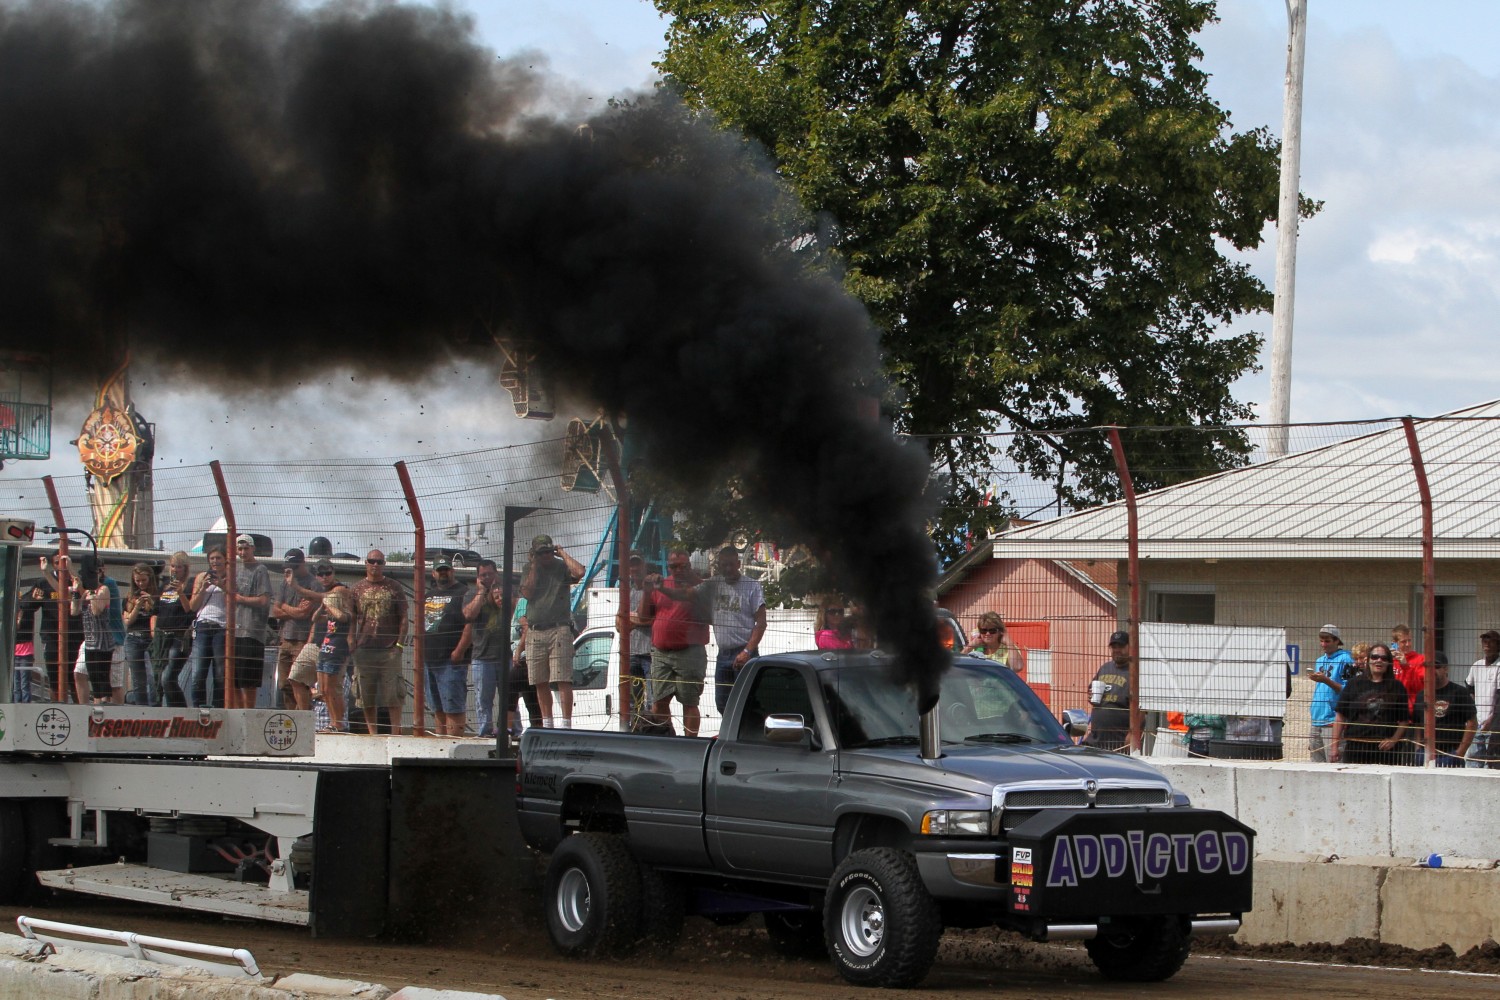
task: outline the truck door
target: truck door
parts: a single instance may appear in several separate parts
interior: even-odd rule
[[[824,879],[832,872],[832,829],[829,800],[834,774],[834,754],[822,720],[815,712],[810,673],[786,664],[764,664],[751,678],[735,733],[722,733],[711,755],[706,782],[706,828],[708,849],[723,870],[746,875],[795,875]],[[772,743],[765,737],[764,722],[770,714],[799,715],[820,736],[816,745],[831,749],[814,749],[807,738],[797,743]]]

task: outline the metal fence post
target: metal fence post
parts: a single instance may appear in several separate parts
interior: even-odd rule
[[[1419,491],[1421,506],[1422,530],[1421,538],[1424,634],[1423,653],[1426,663],[1423,686],[1426,711],[1422,725],[1425,767],[1436,767],[1435,724],[1435,672],[1436,654],[1435,643],[1436,621],[1433,508],[1431,491],[1413,420],[1410,416],[1401,418]]]
[[[1139,675],[1139,626],[1141,622],[1138,545],[1139,539],[1137,506],[1133,480],[1117,425],[1107,428],[1112,450],[1124,493],[1128,526],[1127,555],[1129,598],[1128,630],[1130,637],[1130,653],[1129,674],[1131,690],[1129,744],[1131,754],[1140,754],[1142,747],[1142,730],[1143,716],[1139,706],[1140,694]]]
[[[397,461],[394,465],[408,506],[414,530],[413,573],[413,622],[412,633],[414,692],[414,706],[413,735],[426,737],[425,719],[425,526],[415,490],[405,461]],[[392,721],[393,729],[400,731],[400,718]]]

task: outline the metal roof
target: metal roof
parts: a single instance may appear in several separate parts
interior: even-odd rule
[[[1162,559],[1419,558],[1422,504],[1404,429],[1398,425],[1347,440],[1137,496],[1141,557]],[[1435,556],[1451,558],[1500,558],[1500,499],[1490,487],[1500,470],[1500,399],[1439,417],[1415,421],[1416,434],[1433,498]],[[1123,500],[1006,532],[993,538],[993,558],[1114,559],[1127,555],[1127,516]]]

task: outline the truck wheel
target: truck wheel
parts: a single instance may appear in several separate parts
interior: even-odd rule
[[[823,916],[828,947],[837,969],[846,980],[857,985],[890,988],[912,987],[921,981],[934,961],[942,929],[939,908],[923,885],[914,859],[910,854],[890,847],[864,849],[851,853],[834,869]]]
[[[24,902],[23,895],[26,885],[26,880],[35,878],[28,871],[28,844],[23,803],[12,800],[0,801],[0,904],[11,905]]]
[[[763,914],[767,933],[774,950],[779,954],[789,958],[808,959],[820,959],[828,957],[828,949],[819,914],[814,910],[800,911],[769,911]]]
[[[651,946],[659,954],[669,954],[680,938],[685,917],[685,896],[682,888],[674,878],[648,865],[640,865],[641,892],[640,901],[641,912],[639,944]]]
[[[566,838],[552,855],[545,881],[546,916],[549,933],[557,949],[565,955],[590,957],[621,953],[637,938],[641,889],[639,868],[619,836],[599,833],[581,833]]]
[[[1098,936],[1085,942],[1087,952],[1100,973],[1107,979],[1132,982],[1155,982],[1169,979],[1182,967],[1191,949],[1191,936],[1182,917],[1168,915],[1122,918],[1101,927]]]

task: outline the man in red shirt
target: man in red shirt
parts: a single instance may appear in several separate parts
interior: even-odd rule
[[[682,705],[684,734],[697,736],[700,721],[699,702],[706,674],[706,644],[708,640],[710,612],[702,580],[691,567],[686,549],[674,549],[668,556],[666,577],[653,573],[645,578],[639,620],[650,623],[652,640],[650,681],[653,721],[670,722],[671,699],[675,696]]]
[[[1425,657],[1420,653],[1413,650],[1411,639],[1411,630],[1408,625],[1400,624],[1392,628],[1392,651],[1396,676],[1408,693],[1409,711],[1414,707],[1417,696],[1423,691],[1425,680]]]

